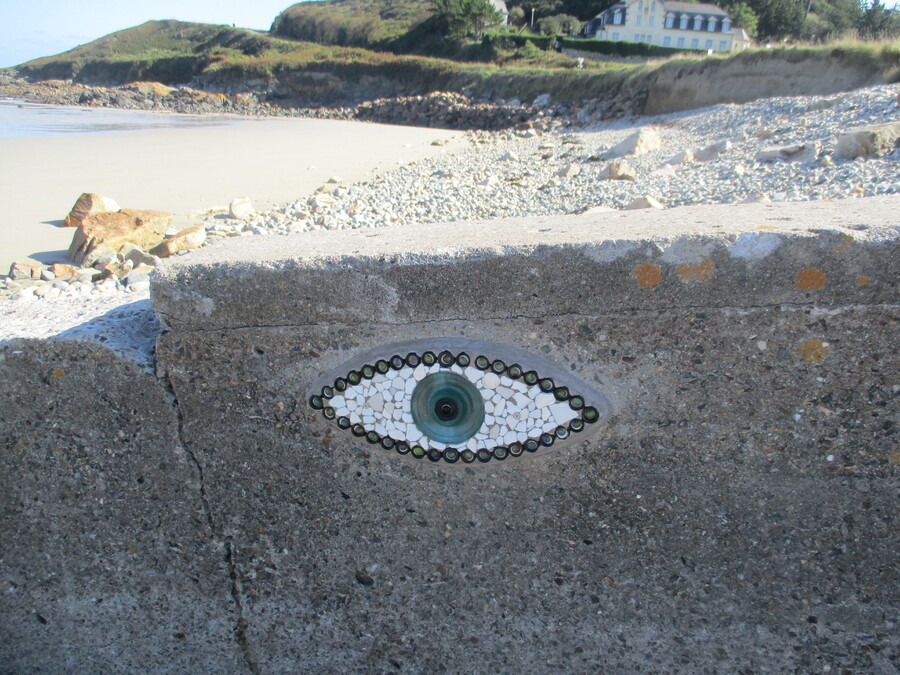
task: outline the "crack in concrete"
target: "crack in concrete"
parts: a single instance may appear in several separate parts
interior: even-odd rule
[[[199,480],[199,492],[207,525],[214,540],[222,541],[226,550],[225,559],[231,584],[231,595],[237,609],[237,621],[234,627],[235,638],[248,670],[255,675],[260,672],[258,665],[253,657],[247,637],[248,622],[244,614],[244,606],[240,580],[235,559],[235,546],[232,538],[223,536],[218,532],[206,489],[203,467],[196,455],[183,440],[183,427],[184,421],[177,395],[171,382],[166,375],[159,378],[161,387],[167,396],[177,420],[176,447],[188,457],[196,469]]]
[[[172,327],[162,332],[204,333],[231,330],[282,328],[314,328],[362,326],[388,326],[425,325],[455,322],[500,321],[563,319],[571,318],[575,319],[594,320],[604,318],[613,318],[624,315],[645,314],[657,315],[661,312],[684,311],[732,311],[737,312],[763,310],[805,310],[856,311],[875,308],[888,310],[900,307],[893,303],[886,303],[833,305],[816,303],[779,303],[773,304],[732,306],[728,305],[689,305],[660,308],[623,308],[604,314],[584,314],[574,312],[550,315],[518,315],[487,317],[477,316],[439,318],[441,319],[390,321],[371,321],[354,323],[338,322],[286,323],[264,323],[248,325],[222,326],[207,328],[192,328],[184,330]],[[168,318],[172,316],[156,312]]]

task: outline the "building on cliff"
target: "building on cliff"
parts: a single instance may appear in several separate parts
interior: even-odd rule
[[[624,0],[613,5],[589,22],[585,29],[585,36],[598,39],[614,41],[641,42],[667,47],[716,51],[721,52],[739,51],[747,48],[752,41],[742,28],[733,28],[731,18],[727,12],[715,5],[669,0]]]

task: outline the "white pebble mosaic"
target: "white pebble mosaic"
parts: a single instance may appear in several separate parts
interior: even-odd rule
[[[392,357],[363,367],[335,380],[335,386],[326,386],[310,399],[310,405],[339,426],[386,448],[394,448],[400,453],[453,463],[459,459],[466,463],[520,455],[525,450],[531,452],[584,429],[585,424],[597,422],[600,416],[595,408],[586,405],[582,397],[531,371],[526,372],[517,364],[508,367],[502,361],[480,356],[472,359],[464,353],[456,355],[445,351],[438,356],[431,352]],[[428,423],[417,422],[413,407],[418,385],[435,373],[452,373],[472,385],[474,397],[482,396],[483,419],[478,427],[466,431],[461,442],[451,445],[428,435]]]
[[[347,417],[354,424],[363,424],[367,430],[374,430],[381,436],[388,436],[396,440],[420,445],[426,449],[445,449],[447,445],[423,435],[414,422],[411,407],[411,396],[416,384],[429,374],[441,371],[449,371],[463,376],[475,385],[484,400],[485,420],[480,429],[466,442],[465,447],[470,450],[489,449],[495,446],[522,443],[543,433],[550,433],[560,426],[564,426],[580,415],[566,402],[558,402],[552,393],[543,393],[538,386],[529,386],[522,382],[490,372],[483,372],[471,366],[463,368],[455,364],[447,368],[439,365],[425,366],[421,364],[415,368],[408,367],[377,374],[371,379],[349,387],[344,392],[333,397],[329,403],[338,417]]]

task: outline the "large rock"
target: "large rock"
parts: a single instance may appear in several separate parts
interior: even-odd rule
[[[622,141],[607,152],[607,156],[611,158],[620,157],[628,155],[639,156],[662,148],[662,140],[658,131],[652,127],[643,127]]]
[[[21,279],[40,278],[42,267],[39,263],[33,263],[29,261],[16,261],[11,264],[8,276],[12,279]]]
[[[636,171],[630,164],[623,160],[617,160],[610,163],[607,170],[607,177],[612,180],[627,180],[632,181],[636,180]]]
[[[249,197],[240,197],[233,200],[232,201],[229,206],[229,217],[240,220],[245,220],[256,213],[256,212]]]
[[[118,252],[121,247],[128,243],[135,244],[145,249],[151,248],[161,242],[173,218],[173,214],[161,211],[129,209],[123,209],[116,213],[98,213],[87,216],[76,231],[67,254],[78,265],[89,266],[105,255]]]
[[[837,140],[836,157],[840,159],[853,159],[857,157],[869,157],[892,152],[900,143],[900,121],[857,128],[846,132],[839,135]]]
[[[732,142],[728,140],[724,140],[707,147],[694,153],[694,157],[697,161],[704,162],[713,161],[719,158],[721,154],[730,150],[733,148]]]
[[[121,207],[112,199],[95,193],[83,193],[78,199],[64,220],[65,227],[76,227],[80,226],[86,217],[93,214],[113,212],[119,211]]]
[[[198,248],[204,244],[206,240],[206,230],[204,224],[199,224],[184,230],[165,240],[150,251],[150,253],[161,258],[166,258],[178,252]]]
[[[762,162],[789,161],[790,162],[811,162],[816,160],[822,145],[818,142],[815,141],[801,144],[764,148],[757,153],[757,161]]]
[[[627,205],[624,210],[633,210],[650,208],[655,209],[664,209],[665,207],[663,204],[651,196],[640,196]]]

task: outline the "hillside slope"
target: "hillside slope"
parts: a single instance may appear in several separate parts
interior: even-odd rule
[[[832,93],[900,79],[900,42],[866,43],[844,46],[750,50],[733,56],[679,57],[640,65],[586,62],[584,69],[577,69],[575,59],[530,49],[496,63],[465,63],[446,59],[386,53],[359,48],[319,45],[226,26],[167,21],[152,21],[107,36],[64,53],[31,61],[12,70],[20,77],[35,80],[60,79],[95,85],[117,85],[148,80],[174,86],[186,85],[212,92],[234,94],[251,92],[270,102],[307,107],[350,105],[379,98],[451,91],[489,100],[517,98],[527,102],[548,92],[555,103],[619,99],[621,112],[656,113],[768,96]]]

